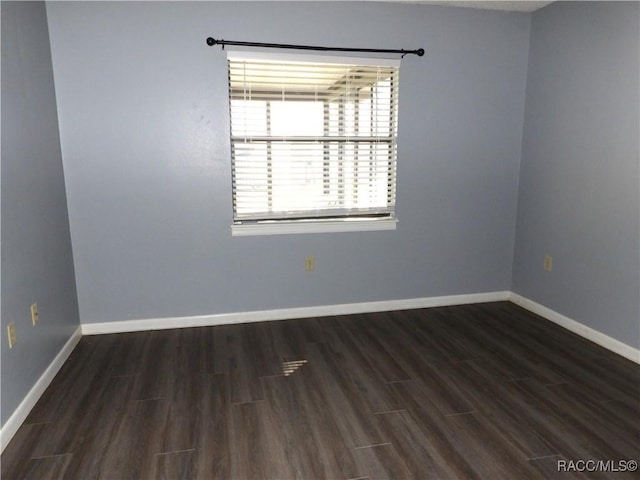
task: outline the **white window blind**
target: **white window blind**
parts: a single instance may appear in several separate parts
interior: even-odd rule
[[[241,223],[280,220],[367,217],[393,218],[396,195],[396,142],[397,132],[399,61],[369,58],[365,59],[320,56],[306,57],[281,55],[277,56],[229,52],[228,60],[231,126],[234,222]]]

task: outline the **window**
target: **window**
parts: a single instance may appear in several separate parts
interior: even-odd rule
[[[395,228],[394,214],[396,191],[396,151],[399,60],[339,58],[322,56],[261,55],[252,53],[230,52],[228,58],[231,128],[234,235],[258,229],[258,233],[289,233],[308,230],[311,224],[316,231]]]

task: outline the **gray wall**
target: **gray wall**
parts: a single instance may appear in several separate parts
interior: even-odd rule
[[[9,417],[79,325],[79,321],[63,171],[45,4],[41,2],[3,2],[1,8],[2,33],[1,70],[2,119],[1,176],[1,316],[2,320],[1,375],[2,394],[1,411],[2,424]],[[6,327],[12,320],[16,325],[17,343],[12,350],[7,347]],[[36,328],[31,325],[30,304],[38,302],[40,322]]]
[[[47,4],[81,318],[84,323],[195,315],[508,290],[510,286],[530,21],[530,15],[427,6],[376,3],[164,2],[52,2]],[[232,219],[226,61],[225,52],[205,45],[207,36],[236,40],[391,48],[426,48],[426,57],[407,56],[402,63],[399,124],[398,225],[397,231],[231,238],[230,229]],[[316,272],[304,272],[304,257],[316,255]]]
[[[514,291],[636,348],[640,347],[640,234],[639,73],[640,5],[636,2],[561,2],[535,12],[532,18],[524,136],[520,182],[513,284]],[[544,272],[542,267],[545,253],[554,256],[553,271]]]

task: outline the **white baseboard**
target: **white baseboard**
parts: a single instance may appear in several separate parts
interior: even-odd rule
[[[0,454],[13,437],[39,399],[70,355],[82,337],[81,327],[78,327],[56,356],[19,405],[0,430]]]
[[[301,318],[354,314],[458,305],[509,300],[510,292],[506,291],[483,293],[406,299],[308,307],[277,309],[270,310],[197,316],[133,320],[98,323],[82,323],[82,335],[90,335],[164,329],[208,326]]]
[[[508,300],[540,316],[609,350],[634,362],[640,364],[640,350],[617,340],[599,331],[578,322],[536,302],[512,292]]]
[[[314,317],[355,314],[437,307],[501,301],[510,301],[522,307],[626,358],[640,364],[640,351],[630,346],[522,296],[509,291],[500,291],[482,293],[368,302],[321,306],[278,309],[197,316],[175,317],[152,319],[140,319],[99,323],[81,323],[82,335],[91,335],[167,329],[209,326]]]

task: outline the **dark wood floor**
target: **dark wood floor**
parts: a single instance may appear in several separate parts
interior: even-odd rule
[[[190,479],[471,479],[638,478],[638,473],[610,471],[625,469],[619,461],[640,460],[640,367],[509,303],[488,304],[338,317],[84,337],[2,455],[2,479]],[[590,460],[608,462],[610,472],[585,472]],[[578,471],[558,472],[559,462]]]

